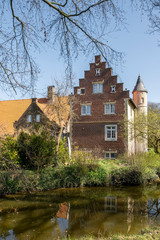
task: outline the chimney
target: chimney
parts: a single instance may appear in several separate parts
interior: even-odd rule
[[[32,103],[36,103],[37,99],[36,98],[32,98]]]
[[[96,57],[95,55],[95,64],[98,65],[101,63],[101,55],[97,55]]]
[[[48,86],[48,103],[51,104],[54,102],[55,92],[55,86]]]

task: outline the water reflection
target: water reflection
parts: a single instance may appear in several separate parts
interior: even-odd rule
[[[56,229],[54,229],[58,232],[55,234],[59,236],[59,237],[63,237],[67,236],[68,232],[69,222],[69,216],[70,204],[66,202],[62,203],[59,204],[59,209],[57,213],[55,218],[53,218],[53,223],[57,224],[56,225]]]
[[[138,233],[143,228],[147,226],[152,221],[160,222],[160,189],[156,186],[148,188],[124,188],[120,189],[112,188],[95,188],[58,190],[45,193],[39,193],[27,196],[22,194],[15,196],[8,196],[5,198],[0,199],[0,240],[23,240],[29,240],[60,239],[66,236],[69,236],[77,238],[87,234],[97,236],[105,235],[106,236],[111,233],[129,233],[127,234]]]
[[[148,202],[148,213],[149,217],[157,221],[158,220],[160,220],[160,199],[150,199]]]

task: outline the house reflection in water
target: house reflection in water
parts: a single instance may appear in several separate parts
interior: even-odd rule
[[[113,196],[107,196],[106,198],[105,196],[105,201],[104,208],[105,212],[114,213],[118,212],[117,211],[117,197]]]
[[[65,237],[63,236],[67,235],[69,224],[69,217],[70,203],[64,202],[65,203],[60,203],[59,205],[59,209],[57,213],[56,212],[56,216],[57,217],[53,218],[53,222],[56,222],[57,228],[57,232],[59,236],[60,234],[60,237]]]

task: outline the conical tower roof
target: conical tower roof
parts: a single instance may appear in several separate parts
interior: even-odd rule
[[[138,91],[144,92],[148,92],[146,88],[145,87],[140,75],[139,74],[137,81],[137,82],[134,88],[133,92]]]

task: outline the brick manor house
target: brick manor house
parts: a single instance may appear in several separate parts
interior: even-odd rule
[[[7,134],[16,136],[22,131],[32,131],[32,130],[36,124],[41,124],[46,130],[48,124],[55,135],[63,127],[63,134],[70,137],[71,146],[73,151],[75,149],[95,153],[101,157],[110,158],[115,158],[119,154],[126,153],[131,154],[147,151],[147,140],[140,141],[134,138],[134,133],[131,129],[127,129],[128,134],[124,134],[124,129],[123,124],[125,119],[132,120],[134,121],[135,114],[138,112],[144,112],[147,116],[147,91],[140,76],[139,76],[133,92],[133,100],[129,95],[129,90],[123,90],[123,83],[118,83],[118,77],[112,74],[112,68],[106,68],[106,62],[101,62],[101,56],[95,56],[95,63],[90,63],[90,70],[85,72],[85,78],[79,80],[79,86],[74,88],[73,105],[70,101],[70,96],[58,97],[53,86],[48,87],[47,97],[43,98],[25,99],[4,101],[0,101],[0,138],[4,138]]]
[[[139,152],[143,152],[147,150],[147,140],[139,141],[135,140],[133,136],[134,133],[128,128],[128,132],[127,136],[123,135],[125,129],[121,126],[125,119],[134,120],[136,112],[143,112],[147,115],[147,91],[140,76],[139,76],[133,92],[133,100],[129,95],[129,90],[123,89],[123,83],[118,83],[118,77],[113,75],[112,74],[112,68],[106,68],[106,62],[101,62],[101,56],[95,56],[95,63],[90,63],[90,70],[85,72],[84,79],[79,79],[79,86],[75,87],[74,88],[75,103],[73,107],[73,111],[76,117],[71,120],[71,133],[70,133],[72,148],[90,152],[91,151],[101,155],[102,157],[109,158],[116,158],[117,154],[122,154],[126,152],[129,154],[133,154]]]

